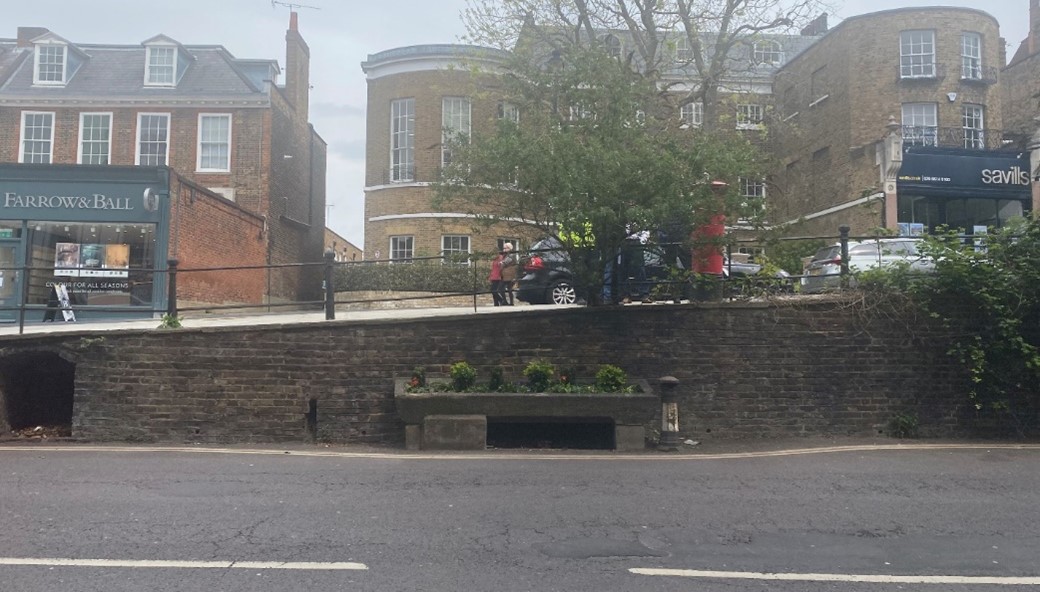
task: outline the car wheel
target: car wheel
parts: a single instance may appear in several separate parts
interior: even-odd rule
[[[565,281],[558,281],[551,286],[548,291],[549,301],[553,304],[574,304],[576,301],[576,292],[573,286],[569,283]]]

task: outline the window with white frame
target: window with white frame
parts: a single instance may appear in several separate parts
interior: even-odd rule
[[[736,125],[737,129],[758,129],[762,127],[764,116],[763,106],[755,104],[740,104],[737,109],[737,120]]]
[[[961,49],[962,69],[961,78],[968,80],[981,80],[982,73],[981,34],[972,32],[964,32],[961,36]]]
[[[902,108],[902,135],[904,143],[912,145],[937,146],[937,105],[933,103],[903,103]]]
[[[414,236],[392,236],[390,239],[390,247],[389,258],[392,263],[396,262],[401,263],[408,262],[409,264],[414,256]]]
[[[620,58],[622,53],[622,45],[620,39],[614,35],[608,33],[603,39],[604,49],[608,56],[615,58]]]
[[[109,165],[111,156],[111,131],[112,113],[81,113],[80,118],[79,147],[78,164]]]
[[[19,163],[34,163],[51,164],[53,154],[54,120],[54,112],[33,112],[27,111],[22,113],[20,150]]]
[[[783,60],[783,54],[782,47],[779,42],[771,40],[761,40],[755,42],[753,46],[753,61],[757,64],[766,64],[779,65]]]
[[[169,46],[147,46],[146,51],[146,67],[145,84],[153,86],[174,86],[177,66],[177,48]]]
[[[747,221],[759,216],[763,213],[765,205],[766,186],[764,180],[745,177],[739,177],[739,184],[742,198],[740,219]]]
[[[683,124],[687,126],[698,127],[703,124],[704,108],[702,101],[687,103],[680,107],[680,118]]]
[[[466,235],[443,235],[442,242],[441,254],[443,258],[442,263],[446,264],[466,266],[470,264],[468,257],[470,253],[470,237]]]
[[[966,105],[962,106],[962,123],[964,147],[968,148],[981,149],[985,148],[984,127],[984,107],[980,105]]]
[[[197,171],[229,172],[230,168],[231,114],[200,114],[198,122]]]
[[[932,78],[936,76],[935,46],[934,31],[928,30],[915,30],[911,31],[903,31],[900,35],[900,78]]]
[[[765,184],[763,180],[753,178],[741,177],[740,180],[740,188],[742,197],[764,199],[765,195]]]
[[[471,108],[470,99],[466,97],[444,97],[442,101],[442,166],[449,166],[453,160],[452,145],[456,142],[468,142],[471,130]]]
[[[49,85],[62,85],[66,83],[67,67],[67,57],[68,47],[64,44],[42,44],[36,44],[34,56],[34,84]]]
[[[509,121],[515,124],[519,124],[520,116],[519,107],[515,104],[504,101],[500,101],[498,104],[497,114],[498,112],[498,119]]]
[[[676,38],[675,51],[675,56],[677,61],[682,62],[686,62],[692,59],[692,53],[688,39],[685,34],[684,34]]]
[[[414,144],[415,102],[413,98],[391,100],[390,121],[390,153],[390,182],[405,182],[414,180]]]
[[[170,114],[166,113],[139,113],[137,127],[137,153],[136,164],[143,166],[153,166],[168,165]]]

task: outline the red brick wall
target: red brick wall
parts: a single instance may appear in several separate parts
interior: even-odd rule
[[[193,272],[189,269],[221,267],[261,266],[266,263],[266,255],[263,218],[197,186],[174,178],[171,183],[170,257],[179,260],[178,289],[178,302],[183,306],[199,303],[219,304],[238,303],[258,304],[263,302],[266,289],[266,271],[262,269]]]

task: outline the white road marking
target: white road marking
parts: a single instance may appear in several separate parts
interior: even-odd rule
[[[640,575],[702,578],[799,581],[858,583],[940,584],[953,585],[997,585],[1040,586],[1040,577],[955,576],[943,575],[876,575],[854,574],[798,573],[742,572],[654,568],[630,568],[629,572]]]
[[[81,559],[65,558],[32,558],[0,557],[0,565],[17,566],[85,567],[110,568],[178,568],[205,569],[258,569],[323,571],[324,570],[368,570],[364,563],[348,562],[289,562],[229,561],[148,560]]]
[[[451,461],[474,460],[518,460],[531,461],[556,460],[678,462],[764,458],[857,452],[942,450],[1001,450],[1040,451],[1040,444],[883,444],[878,445],[855,445],[733,453],[699,453],[695,452],[663,453],[648,452],[634,454],[605,451],[601,453],[533,452],[520,453],[491,450],[480,452],[446,452],[438,454],[406,452],[345,452],[330,450],[293,450],[165,446],[29,445],[0,445],[0,452],[30,451],[37,453],[51,452],[172,453],[285,456],[399,460],[436,460]]]

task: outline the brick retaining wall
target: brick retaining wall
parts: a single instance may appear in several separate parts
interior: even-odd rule
[[[89,440],[236,442],[306,441],[309,399],[316,399],[318,437],[336,442],[401,443],[405,432],[393,404],[394,376],[407,376],[415,366],[424,365],[430,375],[446,374],[449,364],[464,359],[476,367],[485,381],[492,366],[503,366],[507,379],[520,380],[522,368],[532,359],[547,359],[561,368],[572,367],[578,377],[591,377],[601,363],[619,364],[632,376],[652,379],[668,374],[679,378],[682,435],[698,439],[840,434],[877,435],[897,413],[917,414],[924,435],[943,436],[963,433],[971,427],[962,384],[963,371],[944,354],[946,343],[940,335],[918,331],[913,337],[904,325],[888,319],[864,323],[835,303],[815,302],[794,307],[747,304],[584,308],[371,322],[339,321],[318,324],[97,333],[99,340],[81,335],[31,335],[0,339],[0,357],[38,347],[57,352],[76,364],[73,436]]]

